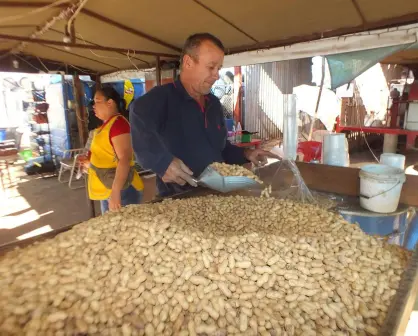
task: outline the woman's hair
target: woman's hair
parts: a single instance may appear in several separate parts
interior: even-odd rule
[[[110,99],[114,101],[117,107],[119,113],[120,112],[125,112],[126,108],[126,103],[125,101],[113,87],[109,86],[102,86],[104,87],[100,87],[96,90],[96,94],[98,92],[102,94],[105,97],[106,101]]]

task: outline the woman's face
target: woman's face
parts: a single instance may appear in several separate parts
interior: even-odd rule
[[[114,109],[114,104],[113,100],[109,99],[107,99],[100,91],[95,93],[94,100],[94,110],[96,117],[100,119],[101,120],[105,121],[111,117],[114,113],[113,111]]]

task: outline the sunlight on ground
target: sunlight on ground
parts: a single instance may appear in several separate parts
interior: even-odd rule
[[[410,318],[405,334],[405,336],[414,336],[418,335],[418,311],[413,311]]]
[[[414,165],[413,165],[411,166],[410,166],[405,169],[405,173],[411,175],[418,175],[418,171],[416,170]]]
[[[53,213],[55,211],[49,211],[45,213],[39,215],[37,211],[32,209],[22,214],[13,216],[5,216],[0,218],[0,229],[13,229],[20,226],[30,223],[39,219],[39,218]]]
[[[47,233],[53,231],[53,230],[50,225],[45,225],[47,226],[44,226],[34,230],[22,235],[17,237],[17,240],[24,240],[30,238]]]

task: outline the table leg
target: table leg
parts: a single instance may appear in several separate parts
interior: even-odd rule
[[[417,134],[407,134],[407,139],[406,150],[411,149],[415,147],[415,141]]]
[[[84,174],[85,184],[86,198],[88,207],[89,207],[90,214],[90,218],[95,218],[96,216],[95,208],[95,204],[93,200],[90,200],[88,193],[88,179],[86,174]]]

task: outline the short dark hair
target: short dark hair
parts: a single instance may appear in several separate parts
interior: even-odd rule
[[[106,100],[110,99],[114,101],[117,107],[119,112],[123,112],[124,111],[126,107],[126,103],[125,101],[113,87],[108,85],[104,85],[106,86],[99,87],[96,89],[96,93],[98,92],[102,94],[105,98]]]
[[[209,41],[216,45],[219,49],[225,52],[225,48],[223,44],[220,39],[213,35],[209,33],[197,33],[188,37],[185,42],[182,51],[180,59],[180,65],[182,65],[184,56],[188,55],[197,60],[197,50],[204,41]]]

